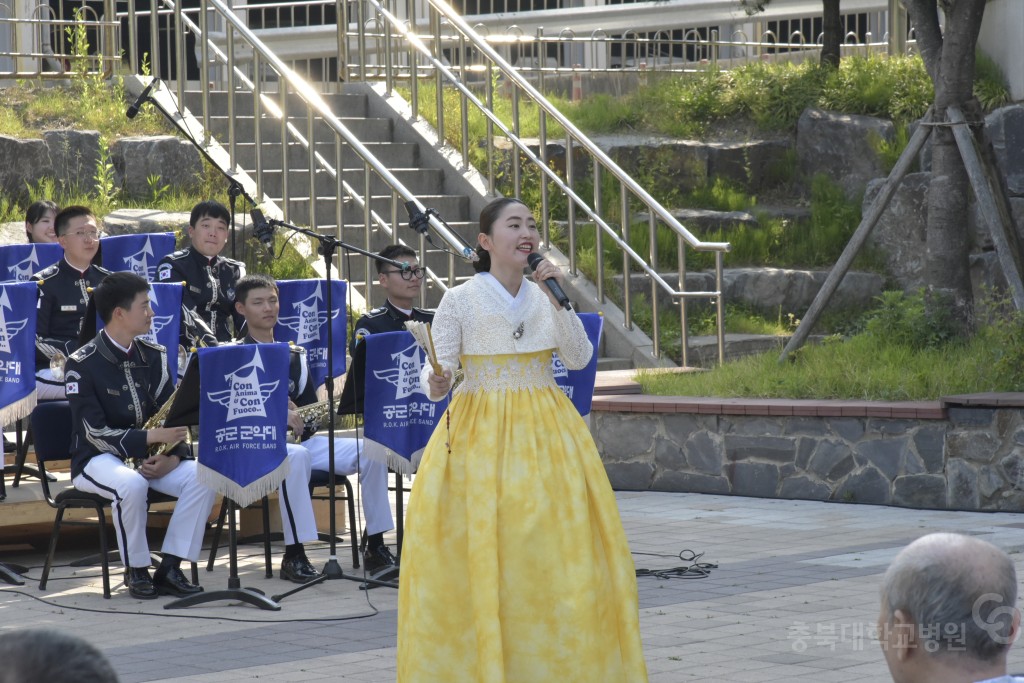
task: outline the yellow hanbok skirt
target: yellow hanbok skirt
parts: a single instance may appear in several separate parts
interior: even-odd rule
[[[425,451],[410,497],[401,562],[398,629],[398,683],[638,683],[648,680],[640,639],[635,570],[611,488],[588,427],[550,376],[550,351],[522,356],[463,357],[462,363],[472,390],[457,392],[449,408],[450,425],[443,416]],[[536,381],[537,367],[548,376]]]

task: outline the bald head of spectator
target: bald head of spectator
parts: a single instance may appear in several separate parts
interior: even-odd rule
[[[7,631],[0,631],[0,683],[118,683],[118,677],[108,659],[95,647],[80,637],[53,629],[33,628]]]
[[[1018,632],[1020,614],[1016,607],[1017,588],[1015,567],[1010,557],[998,547],[977,538],[960,534],[934,533],[916,540],[898,554],[885,574],[881,595],[881,609],[879,619],[879,640],[895,683],[972,683],[1006,676],[1008,651]]]

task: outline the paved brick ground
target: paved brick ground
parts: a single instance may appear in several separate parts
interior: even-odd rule
[[[703,554],[701,561],[718,564],[705,579],[639,578],[642,634],[652,683],[684,681],[888,681],[888,675],[872,631],[877,618],[879,578],[894,554],[912,539],[930,531],[953,530],[981,536],[1012,552],[1024,577],[1024,527],[1017,515],[922,511],[882,507],[685,494],[643,492],[618,494],[621,513],[639,569],[666,569],[683,564],[677,555],[685,550]],[[43,557],[25,546],[0,546],[0,560],[30,565],[28,586],[0,588],[0,629],[49,624],[81,634],[111,656],[125,683],[152,681],[206,682],[351,680],[372,683],[395,680],[396,591],[384,588],[364,592],[354,581],[332,581],[283,600],[278,613],[237,604],[217,603],[180,611],[163,610],[167,598],[147,602],[131,600],[121,587],[110,601],[102,600],[97,569],[74,569],[65,565],[82,550],[70,548],[60,553],[61,566],[44,594],[36,587]],[[264,577],[257,546],[242,546],[242,584],[277,595],[291,585]],[[200,572],[207,591],[227,586],[226,558],[213,573]],[[1011,669],[1024,670],[1024,648],[1011,652]],[[326,545],[311,547],[315,564],[326,561]],[[338,549],[341,566],[348,570],[351,557],[346,546]],[[558,558],[537,558],[555,570]]]

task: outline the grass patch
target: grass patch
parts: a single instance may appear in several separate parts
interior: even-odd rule
[[[965,344],[949,344],[940,348],[918,350],[865,333],[844,341],[834,341],[801,349],[794,361],[778,365],[779,352],[773,352],[745,358],[706,372],[687,374],[664,374],[640,373],[638,379],[646,393],[660,395],[709,396],[763,398],[895,400],[933,400],[945,395],[983,391],[1016,391],[1022,387],[993,369],[991,360],[998,349],[982,335]]]
[[[941,305],[929,305],[924,293],[885,292],[879,299],[879,307],[866,315],[860,332],[846,339],[834,334],[821,344],[802,347],[780,366],[777,351],[744,358],[705,372],[688,374],[640,373],[638,379],[647,394],[666,395],[812,399],[913,400],[934,400],[945,395],[986,391],[1024,391],[1024,316],[1003,300],[987,295],[978,303],[979,330],[968,340],[951,333],[952,327]]]
[[[11,87],[0,89],[0,134],[23,138],[39,138],[45,130],[65,129],[94,130],[110,140],[129,135],[173,134],[173,130],[160,114],[151,107],[143,107],[136,119],[126,119],[123,82],[119,75],[107,81],[95,78],[73,79],[70,85],[63,85],[53,82],[36,82],[22,81]]]
[[[733,118],[750,119],[765,132],[791,128],[807,106],[885,117],[903,123],[922,116],[934,98],[933,87],[919,56],[874,56],[847,56],[838,69],[825,69],[812,60],[799,64],[784,62],[752,62],[727,72],[711,70],[690,74],[651,75],[650,84],[622,97],[595,95],[580,102],[570,102],[554,96],[549,99],[575,125],[588,134],[635,132],[680,137],[696,137],[707,133],[714,123]],[[445,138],[456,146],[462,144],[459,92],[445,89]],[[486,139],[486,122],[480,112],[469,110],[469,138],[473,156],[486,154],[476,142]],[[539,133],[538,108],[523,101],[520,112],[520,136],[533,137]],[[419,85],[420,114],[434,125],[434,83],[424,79]],[[511,99],[499,87],[495,89],[494,107],[496,115],[511,129],[512,115]],[[981,66],[978,73],[983,89],[1002,81],[997,69]],[[561,135],[560,127],[549,124],[549,137]]]

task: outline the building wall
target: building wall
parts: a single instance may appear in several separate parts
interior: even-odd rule
[[[1007,79],[1011,97],[1015,101],[1024,99],[1024,3],[1020,0],[991,0],[986,6],[978,46],[1000,65]]]

